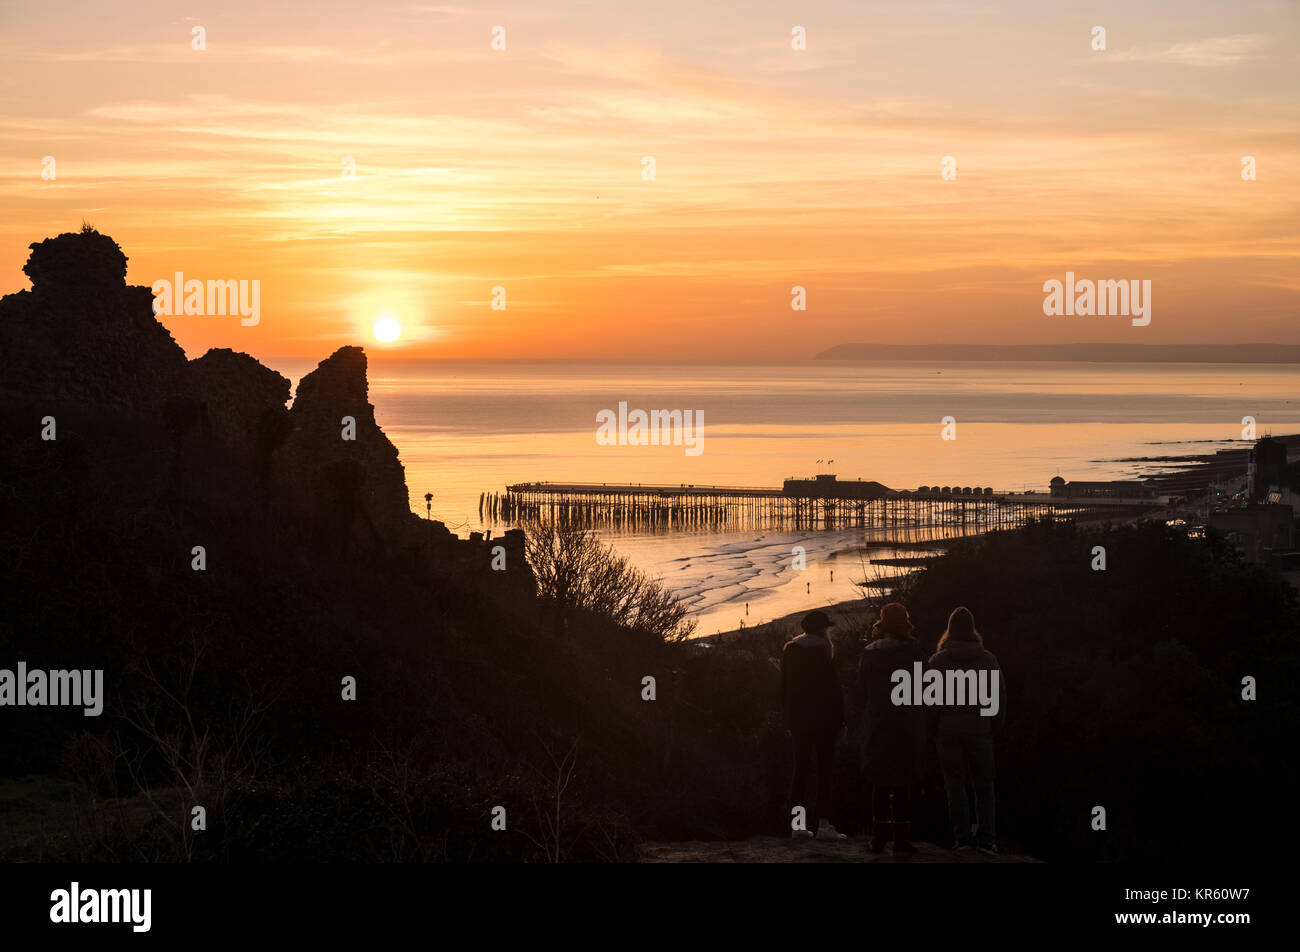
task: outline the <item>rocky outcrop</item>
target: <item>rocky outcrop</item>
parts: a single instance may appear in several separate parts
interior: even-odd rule
[[[115,242],[88,225],[84,225],[79,233],[67,233],[29,245],[32,252],[22,270],[32,282],[33,292],[39,294],[54,293],[91,288],[111,292],[124,285],[128,259]]]
[[[419,575],[533,595],[521,531],[492,539],[460,539],[439,522],[421,519],[412,511],[399,452],[379,426],[368,398],[367,358],[361,347],[342,347],[301,380],[290,408],[290,381],[246,354],[219,347],[190,362],[153,313],[151,288],[125,284],[127,258],[111,238],[87,227],[35,243],[25,269],[33,288],[0,298],[0,350],[6,367],[0,377],[0,403],[28,433],[14,445],[15,471],[47,464],[40,442],[29,439],[42,415],[66,411],[89,424],[79,432],[102,434],[94,446],[83,446],[65,431],[44,449],[56,454],[77,454],[78,490],[72,496],[99,505],[113,492],[99,485],[119,477],[136,488],[141,501],[153,495],[223,520],[262,522],[301,535],[318,551],[350,558],[397,557]],[[128,453],[112,457],[112,429],[128,432],[134,442]],[[492,570],[499,546],[505,549],[507,572]],[[67,476],[74,468],[62,456],[57,471]],[[135,468],[128,476],[118,471],[127,457]]]
[[[184,352],[153,315],[151,288],[125,285],[126,257],[112,239],[86,226],[81,232],[64,234],[31,245],[32,252],[24,269],[34,287],[0,299],[0,350],[6,367],[0,377],[0,400],[9,405],[55,409],[68,405],[108,407],[161,416],[187,366]]]
[[[300,381],[289,417],[289,433],[272,458],[272,491],[278,509],[316,527],[328,527],[341,548],[356,550],[390,549],[404,541],[418,518],[411,512],[403,467],[396,449],[377,423],[368,396],[365,353],[360,347],[348,346],[339,349]]]
[[[273,451],[290,433],[289,413],[286,404],[290,394],[290,381],[246,354],[224,349],[212,349],[189,364],[180,390],[168,406],[168,424],[176,444],[176,481],[188,492],[201,494],[205,502],[264,509],[269,487]]]
[[[254,469],[269,462],[270,450],[287,435],[289,424],[287,404],[290,394],[290,380],[264,366],[251,356],[225,348],[215,348],[190,363],[187,375],[188,395],[202,407],[202,420],[205,435],[227,448],[240,462]]]

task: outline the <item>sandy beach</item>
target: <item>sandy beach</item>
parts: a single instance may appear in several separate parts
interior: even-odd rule
[[[868,599],[860,598],[827,605],[810,603],[807,608],[755,626],[732,630],[715,635],[701,636],[700,640],[704,642],[727,642],[757,632],[777,632],[788,633],[791,638],[800,632],[800,621],[806,613],[817,608],[827,613],[832,619],[832,630],[864,626],[871,618],[874,612]]]

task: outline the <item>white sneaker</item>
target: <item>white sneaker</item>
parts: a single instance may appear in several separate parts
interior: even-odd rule
[[[820,826],[816,834],[816,839],[821,840],[834,840],[832,841],[846,840],[847,836],[838,832],[831,823],[826,823]]]
[[[793,839],[810,838],[814,838],[814,832],[807,830],[792,830],[791,835]]]

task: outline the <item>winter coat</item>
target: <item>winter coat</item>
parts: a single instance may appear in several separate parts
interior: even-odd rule
[[[998,713],[993,716],[981,715],[978,703],[970,703],[963,707],[944,706],[931,708],[931,729],[941,736],[961,734],[989,737],[1001,728],[1006,716],[1006,685],[996,657],[979,642],[956,641],[950,639],[930,658],[929,666],[940,671],[956,670],[969,671],[998,671]]]
[[[832,660],[831,648],[826,637],[805,634],[787,642],[783,649],[781,663],[782,689],[782,705],[787,726],[793,733],[806,734],[835,733],[844,724],[842,691]]]
[[[926,742],[926,725],[924,709],[914,705],[894,705],[890,699],[895,684],[891,679],[894,671],[904,669],[912,676],[915,662],[924,662],[924,654],[917,640],[910,638],[878,638],[864,647],[859,666],[858,683],[866,702],[861,742],[861,766],[864,780],[873,785],[899,786],[917,783],[923,777]]]

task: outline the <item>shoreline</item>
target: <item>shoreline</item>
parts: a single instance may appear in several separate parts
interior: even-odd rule
[[[1193,492],[1204,491],[1212,480],[1229,475],[1244,477],[1248,446],[1217,451],[1211,454],[1192,454],[1146,458],[1143,462],[1160,462],[1165,464],[1161,471],[1149,475],[1163,483],[1165,488]],[[837,627],[855,627],[865,623],[870,600],[864,597],[825,604],[811,604],[806,608],[750,627],[736,628],[709,635],[699,635],[689,640],[699,645],[734,643],[743,639],[780,630],[793,636],[799,633],[799,621],[807,612],[817,608],[828,613]],[[1300,434],[1287,434],[1272,437],[1291,449],[1300,447]],[[1128,523],[1149,517],[1150,509],[1143,513],[1123,516],[1117,521]],[[1112,520],[1111,515],[1078,521],[1083,524]],[[901,575],[899,579],[921,569],[925,565],[917,565]],[[1111,462],[1135,462],[1139,460],[1127,459]],[[945,547],[940,546],[940,555]]]
[[[799,622],[810,610],[824,610],[832,619],[832,630],[853,627],[853,622],[864,622],[871,606],[871,599],[859,598],[828,604],[810,604],[807,608],[749,627],[739,628],[710,635],[703,635],[689,639],[692,644],[705,646],[730,643],[759,634],[770,634],[775,631],[788,629],[792,638],[800,632]]]

